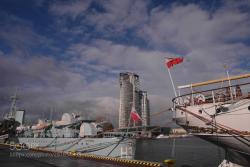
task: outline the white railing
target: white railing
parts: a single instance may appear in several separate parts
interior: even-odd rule
[[[212,104],[219,103],[225,103],[235,101],[246,98],[250,98],[250,84],[249,82],[247,83],[239,84],[217,88],[206,90],[201,91],[197,91],[191,88],[191,92],[183,95],[180,95],[176,97],[171,101],[173,101],[175,105],[185,106],[200,105],[206,103],[214,103]]]

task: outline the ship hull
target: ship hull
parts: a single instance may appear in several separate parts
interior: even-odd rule
[[[177,124],[181,126],[188,131],[193,133],[196,136],[220,146],[222,146],[226,151],[230,150],[234,153],[232,157],[240,157],[244,160],[236,163],[245,166],[250,163],[250,126],[249,122],[250,118],[249,111],[250,99],[245,99],[237,102],[233,104],[224,104],[223,107],[230,109],[219,113],[215,110],[215,105],[219,106],[219,104],[206,104],[190,106],[183,107],[182,109],[176,107],[174,118]],[[225,130],[219,128],[222,127],[228,128]],[[231,162],[235,162],[235,160],[231,160]]]
[[[217,134],[193,134],[193,135],[205,140],[213,143],[224,148],[227,153],[227,157],[231,162],[236,163],[243,166],[250,166],[250,136],[236,136]]]
[[[120,138],[17,138],[17,143],[24,144],[30,148],[40,148],[53,151],[74,152],[90,154],[101,156],[120,157],[118,158],[134,159],[136,139]]]
[[[245,100],[241,100],[233,105],[229,111],[225,112],[216,113],[215,107],[213,106],[218,106],[221,104],[217,103],[213,104],[211,103],[199,105],[191,106],[187,106],[185,109],[189,111],[191,113],[187,113],[179,109],[176,109],[174,114],[174,120],[175,118],[177,124],[183,126],[195,127],[206,128],[211,128],[211,125],[198,118],[201,117],[205,119],[209,122],[214,121],[218,124],[222,124],[222,125],[236,129],[240,131],[245,131],[250,132],[250,116],[248,106],[249,108],[250,103],[250,99],[243,99]],[[230,104],[225,104],[224,107],[226,107],[230,108]],[[213,120],[213,115],[216,115]]]
[[[198,137],[211,142],[215,144],[223,147],[224,148],[228,148],[240,153],[248,155],[250,159],[250,136],[234,136],[230,135],[216,134],[192,134]]]

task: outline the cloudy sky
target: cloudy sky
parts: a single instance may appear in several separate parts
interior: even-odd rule
[[[189,0],[174,1],[168,0],[76,0],[69,1],[43,0],[0,0],[0,105],[1,115],[7,112],[10,106],[9,96],[14,94],[16,86],[20,97],[19,106],[27,110],[27,117],[28,121],[43,117],[49,118],[50,111],[53,110],[52,118],[58,118],[62,112],[72,112],[81,113],[87,118],[94,118],[98,116],[102,116],[116,124],[118,119],[119,93],[119,86],[118,77],[120,72],[128,71],[137,73],[140,77],[141,88],[148,91],[152,113],[157,112],[170,107],[173,94],[167,71],[164,65],[164,57],[184,56],[184,62],[172,69],[174,81],[178,85],[225,76],[224,64],[229,64],[231,74],[250,72],[250,1],[246,0],[235,1],[231,0],[220,1],[216,0],[205,1]],[[170,115],[166,114],[160,118],[154,116],[151,121],[155,124],[167,125],[170,119]]]

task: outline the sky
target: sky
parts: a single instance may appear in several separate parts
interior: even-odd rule
[[[56,0],[0,0],[0,111],[1,116],[8,112],[10,107],[10,96],[14,94],[17,87],[19,97],[18,106],[25,109],[27,122],[41,118],[48,118],[59,119],[64,112],[73,112],[82,114],[86,119],[94,119],[100,116],[117,125],[119,105],[119,72],[136,72],[140,77],[141,89],[148,91],[151,109],[151,113],[156,113],[165,109],[171,107],[171,100],[174,96],[167,70],[164,64],[165,57],[184,57],[184,62],[171,69],[175,85],[181,85],[225,76],[224,64],[228,64],[230,74],[235,75],[250,72],[250,0],[212,0],[208,1],[188,0],[104,0]],[[152,124],[167,126],[171,118],[171,112],[159,116],[152,117]]]

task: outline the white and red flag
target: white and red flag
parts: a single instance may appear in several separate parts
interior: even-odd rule
[[[183,57],[179,57],[175,58],[167,58],[165,62],[165,63],[168,69],[169,68],[170,69],[171,68],[175,65],[182,63],[184,59]]]
[[[137,112],[136,111],[134,107],[132,107],[132,109],[130,113],[130,116],[133,121],[136,122],[140,120],[141,120],[141,118]]]

